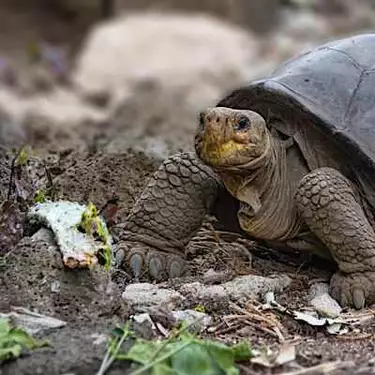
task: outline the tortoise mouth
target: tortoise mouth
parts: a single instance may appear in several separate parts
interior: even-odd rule
[[[232,139],[218,145],[205,142],[204,140],[198,141],[198,145],[196,145],[196,152],[199,158],[207,165],[218,171],[233,171],[250,170],[260,167],[260,162],[269,152],[271,147],[270,138],[267,136],[261,144],[246,143]]]
[[[222,168],[246,164],[258,156],[257,145],[237,140],[233,138],[220,143],[212,142],[204,137],[197,137],[195,150],[198,156],[204,163],[214,168]]]

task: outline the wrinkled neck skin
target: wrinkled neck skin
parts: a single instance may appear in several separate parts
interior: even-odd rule
[[[268,133],[269,142],[264,153],[259,157],[249,163],[217,171],[228,191],[241,202],[238,214],[240,226],[252,237],[264,240],[284,242],[296,236],[301,228],[301,222],[298,217],[294,199],[294,192],[287,175],[287,163],[285,146],[281,140],[274,138]]]

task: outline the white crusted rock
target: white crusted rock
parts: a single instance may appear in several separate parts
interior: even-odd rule
[[[255,299],[261,299],[266,293],[271,291],[275,293],[280,293],[291,283],[291,279],[286,275],[279,275],[272,277],[266,277],[255,275],[247,275],[238,277],[233,280],[223,284],[227,293],[231,298],[235,300],[248,299],[250,298]]]
[[[336,300],[335,300],[329,295],[328,290],[329,289],[328,284],[324,283],[316,283],[311,286],[310,291],[310,303],[318,313],[322,316],[332,318],[339,316],[342,311],[342,309]]]
[[[169,289],[161,288],[154,284],[148,283],[136,283],[128,285],[122,295],[122,297],[135,311],[142,312],[148,311],[149,309],[154,308],[158,306],[163,306],[164,309],[172,310],[180,303],[185,299],[179,292]]]
[[[112,246],[112,239],[109,233],[105,222],[98,215],[97,219],[103,233],[103,238],[97,238],[91,233],[83,233],[77,227],[81,223],[82,217],[87,208],[84,206],[75,202],[63,201],[38,203],[29,209],[28,216],[29,221],[45,227],[52,231],[60,252],[61,252],[64,265],[70,268],[91,268],[98,263],[98,253],[102,251],[107,251],[111,252]],[[38,234],[37,239],[45,237],[49,240],[49,232],[43,231]]]
[[[281,275],[273,277],[266,277],[255,275],[247,275],[245,276],[237,277],[231,281],[218,285],[212,285],[208,286],[198,282],[191,283],[183,285],[179,290],[182,294],[194,296],[198,299],[210,299],[218,301],[222,300],[222,301],[230,299],[238,301],[244,299],[256,299],[260,300],[267,292],[272,292],[279,293],[289,285],[292,279],[285,275]]]
[[[197,330],[203,330],[209,326],[213,318],[207,314],[193,310],[188,309],[186,310],[181,310],[171,311],[170,314],[175,320],[177,322],[184,322],[190,325],[190,329],[194,327]],[[156,329],[154,322],[151,318],[149,313],[141,313],[133,316],[132,319],[141,325],[146,323],[151,325],[152,329]],[[164,328],[169,328],[168,326]]]

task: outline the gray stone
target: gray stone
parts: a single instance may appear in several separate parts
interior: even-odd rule
[[[291,279],[286,275],[278,275],[274,277],[266,277],[255,275],[247,275],[245,276],[238,277],[231,281],[223,284],[227,294],[234,300],[249,299],[249,298],[256,299],[261,299],[268,292],[272,291],[276,293],[280,293],[291,283]]]
[[[63,327],[67,324],[65,321],[33,312],[22,307],[13,307],[11,312],[4,314],[0,312],[0,318],[5,319],[10,319],[14,324],[16,326],[20,327],[30,334],[33,335],[37,334],[42,334],[54,329],[58,329]]]
[[[341,313],[342,309],[336,300],[331,297],[328,292],[328,284],[324,283],[316,283],[311,286],[310,291],[310,303],[319,314],[323,316],[333,318],[337,317]]]
[[[198,328],[199,330],[203,330],[204,329],[211,323],[212,319],[212,317],[207,314],[198,311],[187,309],[189,310],[184,310],[172,311],[172,314],[177,321],[183,321],[187,323],[188,324],[192,324]]]
[[[144,312],[149,310],[154,307],[161,306],[166,309],[173,310],[175,306],[182,302],[184,298],[180,293],[174,290],[169,289],[161,288],[156,285],[149,283],[135,283],[127,286],[121,297],[136,311],[139,312]]]
[[[209,299],[222,300],[227,298],[227,294],[225,288],[221,285],[213,285],[207,286],[199,282],[195,282],[193,283],[186,284],[181,287],[179,291],[184,295],[189,295],[193,296],[198,299],[205,299],[203,300]]]
[[[281,292],[286,287],[290,284],[291,280],[287,275],[281,275],[273,277],[266,277],[254,275],[247,275],[245,276],[238,277],[231,281],[218,285],[214,285],[208,286],[198,282],[187,284],[181,287],[179,291],[184,295],[188,294],[194,296],[198,299],[209,299],[222,300],[226,299],[237,300],[247,299],[251,298],[260,300],[266,293],[271,291],[277,293]]]
[[[225,281],[228,277],[228,272],[220,272],[213,270],[215,269],[210,269],[206,271],[206,272],[203,276],[203,283],[206,284],[217,284],[217,283]]]
[[[171,311],[170,313],[177,322],[181,322],[183,321],[192,326],[194,326],[195,330],[203,330],[212,322],[212,317],[207,314],[193,310],[187,309],[189,310],[181,310]],[[140,313],[142,314],[137,314],[132,317],[134,321],[140,324],[150,324],[151,328],[156,329],[153,321],[151,318],[149,313]]]
[[[31,238],[33,242],[44,241],[48,243],[49,245],[54,246],[56,247],[56,251],[58,250],[57,245],[54,239],[54,235],[53,232],[49,229],[45,227],[41,227],[38,231],[33,234]]]

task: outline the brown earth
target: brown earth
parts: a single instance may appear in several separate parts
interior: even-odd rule
[[[42,334],[51,341],[52,347],[36,350],[8,363],[0,365],[0,374],[75,374],[79,375],[92,374],[98,370],[105,351],[105,341],[97,339],[119,323],[125,322],[132,312],[121,300],[119,293],[130,280],[117,274],[112,281],[109,275],[99,270],[93,273],[81,271],[68,271],[63,268],[51,240],[39,233],[33,237],[27,231],[22,240],[9,248],[0,269],[0,312],[8,312],[12,306],[21,306],[69,322],[64,328]],[[248,306],[240,307],[254,313],[252,324],[243,323],[205,335],[227,342],[244,338],[255,348],[260,349],[265,346],[277,348],[282,342],[268,330],[266,323],[259,324],[256,316],[278,321],[282,335],[286,342],[295,342],[297,354],[294,364],[269,369],[258,365],[241,364],[241,374],[280,374],[296,370],[297,365],[306,368],[336,360],[354,362],[346,367],[330,371],[322,370],[301,371],[300,374],[366,374],[375,373],[374,321],[359,327],[342,336],[329,335],[323,328],[313,327],[276,312],[258,312],[256,301],[248,301]],[[100,146],[94,148],[90,137],[86,150],[78,151],[66,144],[64,149],[56,153],[44,148],[43,154],[49,168],[58,197],[84,203],[91,202],[102,208],[111,198],[118,198],[117,222],[124,220],[147,179],[160,163],[140,152],[125,149],[122,153],[105,153]],[[210,268],[226,272],[227,280],[237,274],[251,273],[265,276],[275,273],[284,273],[290,276],[294,282],[277,299],[279,303],[290,308],[300,309],[308,304],[308,293],[312,280],[327,280],[333,269],[331,265],[320,262],[303,255],[279,253],[271,249],[266,249],[247,240],[241,242],[254,254],[251,268],[244,258],[228,252],[235,241],[222,235],[222,241],[207,241],[204,247],[199,241],[192,241],[191,250],[200,249],[192,260],[196,281]],[[0,149],[0,195],[2,203],[8,194],[11,163],[15,155]],[[225,316],[239,313],[229,302],[219,305],[213,301],[200,301],[214,318],[218,326]],[[25,29],[14,28],[9,21],[1,24],[8,31],[7,26],[18,32],[14,37],[20,44],[14,47],[7,39],[0,38],[0,51],[5,52],[20,49],[25,38]],[[58,22],[55,40],[67,42],[70,26],[66,27],[65,21],[61,21],[61,30]],[[18,19],[18,24],[35,25],[35,19],[26,22],[33,14],[13,13],[13,20]],[[107,374],[125,374],[129,371],[125,364],[116,364]],[[186,307],[194,307],[198,302],[193,297],[185,303]],[[183,283],[184,279],[167,282],[171,285]],[[59,286],[59,292],[51,291],[51,284]],[[7,13],[0,12],[5,20]],[[60,143],[58,138],[50,143]],[[74,36],[78,30],[70,30]],[[47,34],[48,27],[41,34]]]
[[[67,271],[62,268],[60,258],[45,238],[25,237],[9,254],[0,275],[0,311],[5,312],[12,306],[22,306],[67,321],[68,326],[43,336],[51,340],[53,347],[39,350],[2,366],[2,374],[62,374],[66,373],[91,374],[98,370],[105,351],[104,343],[93,345],[95,335],[105,334],[118,323],[126,321],[131,311],[121,304],[118,292],[105,293],[102,285],[108,285],[108,275]],[[155,163],[143,155],[129,151],[119,155],[76,155],[65,168],[55,179],[56,186],[62,189],[64,198],[84,202],[91,201],[100,207],[114,192],[119,196],[120,208],[120,218],[124,217],[131,207],[135,197],[141,190],[145,180],[156,167]],[[354,361],[355,365],[329,373],[336,374],[370,374],[375,347],[373,337],[375,324],[361,327],[357,333],[340,337],[331,336],[321,328],[316,328],[277,313],[270,313],[280,323],[285,340],[297,343],[297,364],[308,367],[330,361]],[[244,272],[267,275],[277,272],[288,274],[293,280],[292,285],[277,299],[282,305],[297,309],[307,305],[309,285],[313,279],[328,279],[330,265],[313,263],[306,258],[286,255],[278,256],[274,251],[265,249],[248,242],[253,254],[253,268],[246,267],[228,253],[210,248],[205,251],[200,251],[193,263],[197,268],[197,278],[210,268],[228,271],[231,276]],[[281,343],[263,328],[242,324],[224,334],[208,334],[227,343],[245,337],[256,349],[265,345],[275,348]],[[184,307],[194,307],[198,302],[204,304],[209,313],[213,315],[218,324],[225,315],[235,313],[228,304],[218,305],[211,301],[197,301],[192,297]],[[268,370],[259,366],[242,364],[244,373],[283,373],[284,367]],[[57,280],[60,286],[60,293],[55,293],[50,289],[51,282]],[[109,374],[117,374],[115,367]],[[171,284],[184,282],[175,280]]]

